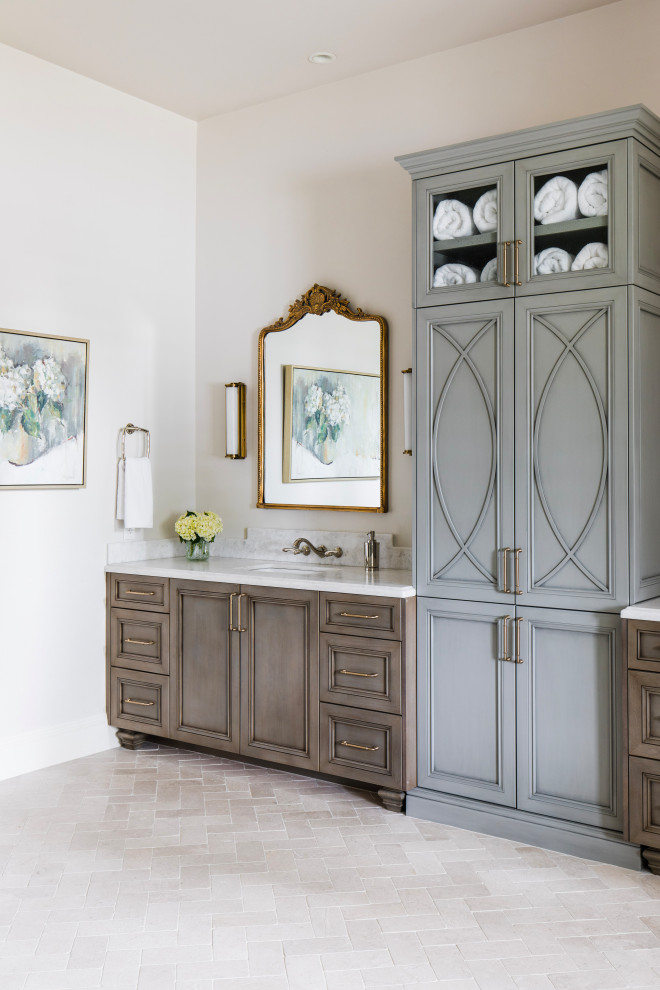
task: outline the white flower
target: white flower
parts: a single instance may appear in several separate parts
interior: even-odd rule
[[[350,423],[350,401],[344,386],[338,384],[331,394],[325,393],[323,401],[323,405],[329,422],[331,426],[340,426]]]
[[[15,367],[11,361],[11,366],[4,374],[0,374],[0,407],[12,411],[19,407],[25,400],[28,390],[28,386],[32,376],[30,368],[26,365]]]
[[[37,360],[34,365],[34,385],[37,391],[43,392],[48,398],[55,402],[63,402],[67,384],[59,364],[53,358],[47,357]]]
[[[11,370],[14,366],[14,362],[7,356],[0,344],[0,374],[4,375],[7,371]]]
[[[322,409],[324,394],[321,388],[317,384],[312,384],[309,388],[306,395],[304,405],[306,416],[309,418],[314,416],[317,410]]]

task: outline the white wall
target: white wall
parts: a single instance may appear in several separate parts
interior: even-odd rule
[[[397,155],[640,102],[660,114],[660,80],[656,44],[660,33],[660,4],[655,0],[626,0],[600,9],[411,62],[209,120],[200,124],[198,148],[197,443],[198,504],[222,514],[227,535],[240,535],[246,525],[393,531],[404,545],[411,541],[411,464],[403,455],[401,370],[411,364],[411,179],[392,159]],[[286,313],[290,303],[316,281],[341,291],[355,306],[387,316],[391,337],[391,512],[384,516],[256,509],[256,398],[258,330]],[[244,462],[224,461],[222,382],[241,379],[248,384],[249,456]]]
[[[129,420],[151,428],[156,524],[150,536],[170,535],[174,516],[194,500],[194,327],[195,125],[191,122],[9,48],[0,45],[0,327],[90,339],[90,358],[86,489],[71,491],[0,491],[0,679],[3,703],[0,724],[0,778],[106,747],[111,737],[104,718],[104,568],[107,542],[121,537],[113,524],[117,430]]]

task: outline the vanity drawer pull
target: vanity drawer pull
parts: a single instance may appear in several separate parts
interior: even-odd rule
[[[157,592],[153,591],[143,591],[131,590],[127,590],[123,593],[127,595],[140,596],[155,596]]]
[[[130,643],[136,645],[152,646],[156,645],[156,641],[151,641],[128,638],[128,636],[125,640],[126,643]]]
[[[378,751],[381,748],[378,746],[369,746],[354,744],[344,740],[339,742],[339,745],[342,746],[372,752]]]
[[[374,620],[379,618],[379,615],[370,615],[358,614],[354,613],[340,612],[340,617],[348,617],[362,619],[369,619]]]
[[[155,705],[155,701],[151,701],[147,702],[127,698],[124,699],[125,703],[130,704],[146,707],[151,707]]]
[[[378,672],[374,673],[358,672],[345,669],[340,669],[336,672],[340,674],[347,675],[368,678],[374,678],[379,676]]]

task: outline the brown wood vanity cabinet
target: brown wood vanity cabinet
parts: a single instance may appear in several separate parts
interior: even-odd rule
[[[415,785],[415,696],[414,599],[379,598],[175,579],[137,579],[108,575],[108,716],[122,745],[135,749],[149,734],[355,781],[378,785],[379,794],[387,808],[402,809],[406,790]]]
[[[646,847],[642,854],[652,872],[660,876],[660,623],[640,620],[628,620],[625,636],[628,673],[627,677],[628,807],[628,840]]]

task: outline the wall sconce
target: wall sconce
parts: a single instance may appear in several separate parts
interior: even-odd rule
[[[413,443],[412,438],[412,368],[402,370],[403,377],[404,430],[404,448],[403,453],[412,456],[413,451],[412,448]]]
[[[246,457],[246,385],[240,381],[225,384],[226,392],[226,457],[234,459],[242,459]]]

